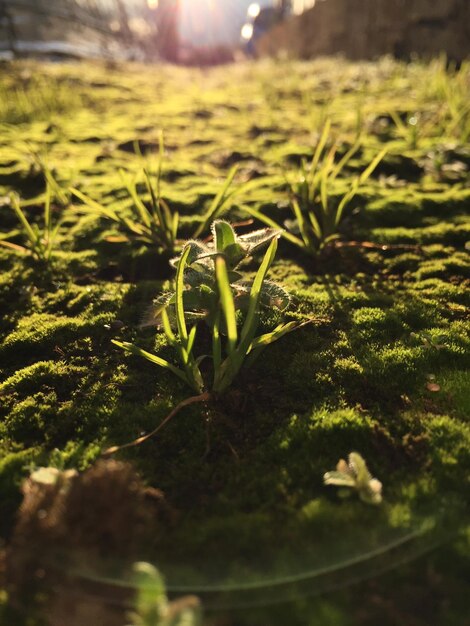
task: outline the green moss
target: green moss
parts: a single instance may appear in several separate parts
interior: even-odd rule
[[[310,317],[312,322],[268,348],[250,370],[243,370],[230,394],[207,406],[187,407],[152,440],[122,454],[135,463],[148,484],[163,489],[170,504],[178,510],[175,525],[168,525],[147,551],[169,565],[194,559],[188,575],[222,561],[228,580],[254,578],[263,556],[265,571],[287,572],[310,567],[317,557],[328,565],[355,550],[365,552],[420,524],[424,512],[458,511],[468,471],[468,350],[469,263],[464,246],[470,235],[467,212],[470,195],[463,170],[453,183],[429,161],[460,140],[460,130],[450,124],[442,89],[443,79],[454,94],[462,90],[457,74],[421,64],[399,65],[389,60],[359,65],[325,59],[309,63],[283,62],[240,65],[204,71],[170,67],[123,66],[111,71],[97,64],[18,64],[0,77],[0,118],[22,122],[2,129],[0,149],[0,197],[18,191],[33,222],[40,220],[44,179],[33,155],[42,154],[61,186],[77,186],[101,203],[128,213],[132,207],[118,170],[137,176],[144,163],[155,173],[159,131],[163,127],[166,145],[162,183],[162,195],[181,212],[182,233],[190,235],[235,161],[239,166],[229,220],[243,221],[246,201],[282,222],[290,215],[285,178],[297,178],[300,160],[312,157],[327,105],[340,155],[356,140],[358,119],[357,89],[367,85],[363,130],[364,146],[329,189],[336,200],[385,143],[390,153],[347,209],[340,235],[354,246],[329,247],[313,260],[282,239],[270,276],[292,290],[291,318]],[[53,203],[54,217],[63,217],[54,262],[49,270],[0,246],[0,408],[2,535],[9,533],[20,498],[19,485],[30,464],[85,468],[109,445],[125,443],[154,428],[189,391],[169,373],[112,347],[110,340],[118,336],[173,358],[159,332],[138,328],[152,299],[167,288],[173,275],[165,256],[143,246],[109,241],[120,232],[114,224],[85,215],[78,205],[62,208]],[[364,455],[371,470],[384,484],[384,507],[370,509],[356,498],[344,501],[322,484],[322,475],[355,448]],[[318,610],[244,622],[251,624],[303,623],[339,624],[393,622],[394,597],[365,620],[342,595],[342,604],[323,598]],[[441,118],[420,135],[416,145],[396,131],[385,113],[391,110]],[[3,205],[0,220],[3,234],[18,228],[14,213]],[[409,573],[400,581],[414,603],[415,578]],[[439,570],[453,589],[452,562],[444,562]],[[35,99],[19,104],[15,84]],[[459,146],[448,149],[450,162],[463,156]],[[439,391],[427,389],[428,375],[434,375]],[[256,263],[242,267],[246,277],[252,277]],[[145,154],[143,158],[133,153],[136,139]],[[20,76],[25,67],[33,78],[28,84]],[[253,545],[260,563],[253,563]]]
[[[436,475],[444,486],[448,480],[448,489],[462,490],[468,485],[470,465],[470,425],[461,423],[446,415],[435,416],[429,415],[426,424],[426,430],[429,435],[431,448],[433,456],[433,464],[436,470]]]
[[[42,356],[52,356],[55,348],[68,350],[72,344],[79,349],[86,351],[90,349],[89,340],[91,336],[98,338],[103,335],[105,323],[110,321],[109,315],[100,315],[90,318],[69,317],[37,313],[22,319],[15,330],[6,337],[0,349],[0,354],[6,359],[15,354],[15,358],[21,358],[29,360]]]

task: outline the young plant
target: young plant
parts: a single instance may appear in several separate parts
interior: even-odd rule
[[[200,604],[197,598],[193,596],[189,596],[170,602],[167,597],[164,581],[157,569],[149,563],[143,562],[136,562],[133,567],[133,583],[136,589],[135,607],[129,616],[132,626],[199,626],[201,622],[201,615]]]
[[[156,179],[156,184],[153,183],[148,170],[144,168],[142,175],[150,199],[148,204],[144,203],[138,192],[138,178],[128,179],[121,170],[121,177],[124,185],[132,201],[130,217],[119,210],[104,206],[93,200],[77,189],[72,188],[71,193],[83,203],[87,212],[97,217],[108,219],[116,223],[120,228],[122,235],[113,241],[140,241],[150,246],[154,246],[158,249],[173,252],[176,246],[179,221],[179,213],[171,210],[167,203],[160,195],[163,155],[163,143],[161,139],[157,174]]]
[[[127,352],[139,355],[158,365],[171,371],[199,394],[208,393],[223,393],[232,383],[243,365],[249,366],[265,347],[299,326],[298,322],[281,323],[272,331],[256,336],[262,307],[283,311],[288,306],[289,297],[281,287],[267,280],[266,276],[275,256],[279,231],[267,229],[239,237],[229,223],[220,220],[214,222],[212,228],[214,239],[211,246],[195,241],[186,242],[180,257],[176,261],[176,284],[174,293],[165,294],[158,299],[152,313],[152,323],[162,326],[168,342],[175,350],[179,361],[179,366],[126,342],[112,341]],[[196,356],[194,349],[199,320],[204,320],[211,332],[213,372],[212,381],[204,381],[200,368],[200,364],[205,355]],[[268,248],[253,281],[245,281],[236,269],[242,260],[267,243]],[[188,322],[193,324],[188,330]]]
[[[20,224],[20,228],[8,234],[6,238],[0,239],[0,245],[24,254],[31,254],[36,260],[46,263],[50,263],[54,248],[54,244],[60,225],[60,221],[54,225],[52,221],[51,208],[51,187],[48,181],[46,188],[43,217],[43,224],[42,228],[35,223],[30,222],[22,208],[18,197],[14,194],[10,194],[10,205],[16,216]],[[25,241],[25,245],[19,245],[7,239],[22,234]]]
[[[309,254],[315,254],[339,237],[338,230],[347,207],[384,157],[386,150],[381,151],[361,174],[354,179],[348,192],[338,201],[332,199],[331,189],[334,182],[360,148],[360,141],[356,142],[337,163],[335,162],[336,146],[334,145],[328,150],[326,146],[328,141],[330,129],[330,120],[326,121],[312,160],[308,166],[304,160],[295,182],[287,181],[289,190],[292,218],[284,222],[283,237]],[[245,206],[245,210],[252,216],[271,227],[281,229],[281,226],[268,216],[253,208]]]
[[[323,479],[325,485],[332,485],[340,487],[339,495],[342,497],[349,497],[351,488],[356,490],[361,500],[369,504],[379,505],[382,501],[382,483],[378,480],[372,477],[368,470],[366,463],[362,456],[356,452],[351,452],[348,457],[348,463],[343,458],[337,463],[336,471],[332,471],[325,473]]]
[[[155,184],[147,168],[143,168],[142,175],[149,198],[147,203],[142,200],[138,190],[138,178],[130,179],[121,171],[123,183],[132,201],[130,216],[119,210],[101,205],[74,187],[70,192],[82,202],[87,212],[99,218],[104,218],[115,222],[119,227],[122,235],[112,241],[140,241],[149,246],[155,247],[160,251],[173,253],[179,246],[178,240],[180,217],[179,213],[171,208],[161,194],[161,184],[164,147],[161,138],[158,166]],[[193,236],[198,237],[219,214],[224,210],[235,191],[230,189],[237,169],[235,166],[230,172],[222,188],[214,198],[201,220]]]

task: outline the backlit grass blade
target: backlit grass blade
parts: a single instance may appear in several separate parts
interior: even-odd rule
[[[173,215],[172,228],[172,241],[175,242],[177,238],[179,222],[179,214],[176,210]],[[166,203],[164,203],[165,207]]]
[[[53,249],[53,245],[58,233],[60,227],[62,222],[58,222],[52,231],[49,235],[49,238],[47,242],[47,259],[49,260],[52,255]]]
[[[323,237],[323,233],[321,225],[313,211],[310,211],[308,215],[312,228],[318,240],[321,241]]]
[[[111,209],[100,204],[92,199],[88,196],[84,194],[76,188],[70,188],[69,190],[71,194],[81,200],[85,207],[98,216],[103,216],[116,222],[120,222],[121,221],[117,214]]]
[[[129,342],[120,342],[116,340],[112,340],[112,343],[119,347],[125,351],[134,355],[140,356],[155,364],[167,369],[184,381],[188,383],[187,378],[184,372],[167,361],[153,354],[148,352]]]
[[[169,318],[165,307],[163,307],[160,313],[163,328],[168,341],[172,345],[176,345],[177,341],[170,324]]]
[[[140,218],[143,224],[149,229],[151,228],[151,220],[149,212],[147,208],[142,201],[139,196],[137,192],[135,181],[131,182],[127,179],[123,170],[120,170],[119,173],[124,186],[125,186],[134,203],[134,207],[136,215]]]
[[[211,222],[220,214],[226,203],[230,198],[232,194],[228,194],[229,189],[238,170],[238,166],[234,166],[230,171],[223,187],[215,197],[205,214],[204,213],[202,222],[196,230],[194,234],[194,238],[199,237],[207,228],[210,222]]]
[[[220,312],[218,311],[215,316],[212,331],[212,350],[214,373],[214,377],[216,377],[220,367],[222,359],[221,345],[220,328]]]
[[[237,329],[235,308],[232,291],[227,272],[226,262],[224,258],[220,256],[215,259],[216,276],[220,300],[225,319],[227,332],[228,346],[228,353],[231,354],[236,347],[238,336]]]
[[[266,346],[274,342],[281,337],[295,329],[305,322],[301,322],[293,321],[278,326],[272,331],[259,336],[254,339],[251,344],[250,348],[250,352],[259,348],[263,346]]]
[[[12,193],[10,197],[11,201],[11,205],[22,225],[25,233],[31,244],[31,251],[35,254],[40,257],[41,255],[41,240],[38,234],[34,229],[29,222],[20,205],[18,198]]]
[[[162,129],[159,134],[159,154],[157,172],[157,196],[160,200],[161,196],[161,183],[163,167],[164,155],[164,135]]]
[[[374,158],[368,166],[361,174],[358,180],[359,184],[363,184],[368,179],[385,156],[387,154],[388,150],[385,148]]]
[[[184,287],[184,270],[186,266],[187,260],[191,250],[190,246],[186,246],[183,251],[177,266],[175,295],[176,297],[175,303],[177,327],[178,329],[178,334],[181,340],[186,344],[188,339],[188,336],[185,318],[183,297]]]
[[[387,153],[387,149],[384,149],[373,159],[369,165],[354,182],[351,189],[342,199],[336,212],[335,221],[335,226],[338,226],[342,218],[345,209],[347,205],[354,197],[357,193],[361,184],[362,184],[368,179]]]
[[[352,146],[339,161],[334,168],[330,176],[330,180],[335,180],[337,177],[352,158],[358,151],[361,146],[361,141],[356,141]]]
[[[328,118],[325,123],[318,143],[315,150],[314,155],[312,159],[310,167],[310,172],[312,178],[315,174],[322,154],[328,139],[329,134],[331,126],[331,120]]]
[[[51,223],[51,187],[49,183],[46,184],[46,195],[44,207],[44,229],[47,237],[47,241],[51,240],[50,239]]]
[[[22,210],[18,198],[13,194],[10,196],[11,200],[11,205],[14,211],[21,223],[23,227],[25,233],[30,241],[33,248],[37,247],[39,243],[39,239],[37,235],[34,231],[26,216]]]
[[[320,196],[321,204],[324,215],[328,215],[328,186],[330,173],[332,169],[334,161],[334,157],[336,152],[336,146],[333,146],[330,150],[328,154],[325,162],[321,172],[320,183]]]
[[[296,198],[293,198],[291,203],[293,211],[295,215],[300,232],[305,245],[310,245],[310,239],[304,215]]]
[[[272,331],[255,338],[252,342],[249,348],[249,355],[245,363],[246,368],[250,366],[260,354],[265,347],[273,343],[285,335],[297,329],[305,323],[294,321],[285,324],[281,324]]]
[[[285,230],[274,220],[259,211],[248,206],[244,205],[243,210],[251,216],[257,219],[268,226],[281,231],[281,236],[300,248],[304,248],[304,242],[300,238]]]
[[[338,226],[341,221],[344,211],[347,205],[353,198],[356,194],[359,186],[356,180],[352,188],[349,192],[344,195],[340,202],[336,211],[335,220],[335,226]]]
[[[192,359],[192,355],[191,355],[195,340],[197,331],[197,327],[195,324],[191,329],[188,336],[187,351],[188,354]]]
[[[268,271],[275,257],[279,240],[275,237],[271,242],[266,252],[262,262],[257,272],[250,291],[249,298],[249,303],[247,315],[241,331],[240,351],[246,353],[255,333],[258,322],[258,312],[262,286]]]
[[[152,185],[148,171],[145,169],[143,170],[144,174],[145,182],[149,196],[150,194],[153,209],[157,216],[158,222],[161,228],[165,230],[167,226],[166,222],[163,217],[160,206],[160,197],[156,196]]]
[[[18,245],[8,241],[2,240],[0,240],[0,246],[2,246],[15,251],[19,252],[24,253],[28,252],[28,249],[26,247]]]

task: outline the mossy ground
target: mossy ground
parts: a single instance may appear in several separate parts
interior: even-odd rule
[[[214,406],[187,408],[153,440],[125,453],[149,484],[160,488],[179,513],[178,523],[148,549],[170,572],[175,563],[200,563],[200,576],[249,581],[263,572],[282,574],[374,549],[388,540],[416,531],[426,516],[447,523],[464,499],[468,485],[470,454],[467,305],[470,267],[465,244],[470,240],[468,118],[458,119],[459,96],[468,88],[468,69],[446,73],[441,63],[401,65],[389,60],[361,65],[327,60],[310,63],[255,63],[203,71],[169,67],[26,63],[4,66],[1,81],[0,197],[14,191],[27,201],[26,213],[40,222],[44,190],[43,162],[63,187],[76,186],[103,204],[130,206],[119,171],[138,172],[146,161],[155,168],[159,132],[164,130],[165,146],[162,191],[170,206],[182,213],[182,233],[189,233],[233,164],[238,163],[237,183],[256,179],[261,184],[242,199],[280,219],[288,215],[284,174],[292,175],[301,159],[312,155],[322,120],[331,116],[334,135],[347,146],[362,132],[364,146],[334,190],[339,195],[385,144],[389,154],[352,204],[341,228],[345,240],[373,242],[385,246],[334,248],[313,259],[282,242],[270,275],[293,292],[293,312],[313,316],[316,321],[270,347],[252,370],[241,373],[232,390]],[[117,336],[154,349],[155,331],[138,327],[148,305],[172,277],[166,259],[139,245],[110,242],[119,233],[114,226],[53,202],[53,217],[64,217],[51,268],[0,247],[0,460],[1,534],[7,538],[20,500],[19,484],[31,466],[53,464],[84,469],[109,445],[123,443],[153,428],[190,391],[164,371],[114,348],[110,340]],[[378,510],[353,499],[343,502],[322,485],[322,475],[352,450],[358,450],[384,484],[385,503]],[[375,610],[386,611],[387,593],[382,587],[376,607],[362,613],[353,609],[355,593],[299,610],[289,623],[370,624]],[[465,624],[458,604],[452,604],[455,621],[445,621],[446,601],[461,590],[466,548],[459,545],[449,566],[436,557],[447,594],[435,609],[436,624]],[[2,233],[12,233],[18,226],[6,199],[0,205]],[[408,591],[394,600],[398,618],[410,615]],[[229,212],[233,222],[244,218],[239,197]],[[410,565],[394,578],[405,589]],[[406,624],[429,624],[427,611]],[[183,568],[176,575],[190,581],[194,573]],[[406,121],[403,128],[393,122],[392,110]],[[124,329],[110,330],[115,320],[123,321]],[[287,623],[281,610],[272,623]]]

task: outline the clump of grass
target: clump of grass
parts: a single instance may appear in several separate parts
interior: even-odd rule
[[[36,260],[48,264],[50,263],[54,250],[54,246],[60,225],[60,221],[53,225],[51,212],[51,186],[48,181],[46,188],[43,217],[43,226],[30,222],[26,214],[22,208],[20,201],[17,195],[11,194],[9,198],[9,203],[19,222],[20,228],[0,238],[0,245],[16,252],[32,255]],[[21,234],[25,242],[23,246],[15,243],[9,240]]]
[[[464,60],[458,69],[453,64],[448,65],[447,57],[443,56],[433,60],[428,66],[428,75],[423,82],[422,91],[422,99],[424,103],[434,100],[439,105],[438,120],[434,127],[440,128],[439,137],[445,136],[453,137],[465,145],[470,137],[470,106],[468,97],[470,70],[470,63]]]
[[[331,123],[328,119],[325,124],[310,165],[303,161],[300,171],[297,173],[295,181],[287,180],[290,199],[290,208],[292,212],[292,218],[284,222],[282,236],[308,254],[314,255],[340,236],[338,230],[344,215],[345,210],[386,154],[386,150],[381,151],[371,162],[363,172],[352,181],[349,191],[339,200],[333,200],[331,190],[335,181],[360,148],[360,140],[356,141],[337,163],[335,162],[336,144],[327,149]],[[245,210],[252,216],[271,227],[281,229],[283,228],[266,214],[245,205]]]
[[[13,124],[27,123],[38,120],[49,120],[58,115],[68,114],[82,106],[83,102],[80,94],[64,81],[59,81],[51,77],[37,76],[25,72],[22,77],[22,83],[17,80],[12,84],[8,81],[0,81],[0,123]]]
[[[115,222],[120,228],[121,236],[112,240],[124,242],[139,241],[162,252],[174,253],[179,247],[179,231],[180,217],[179,212],[171,208],[161,193],[161,185],[164,150],[163,138],[160,136],[158,165],[155,182],[152,181],[152,177],[148,169],[144,168],[141,173],[150,199],[148,203],[144,202],[138,193],[138,178],[130,179],[121,171],[121,176],[125,187],[132,201],[131,210],[131,215],[127,215],[121,210],[116,210],[110,207],[106,207],[92,199],[76,188],[71,188],[70,192],[83,203],[86,212],[98,218],[104,218]],[[208,227],[211,222],[223,212],[234,193],[231,186],[237,170],[235,166],[229,173],[224,184],[204,214],[200,223],[195,230],[193,237],[199,237]]]

